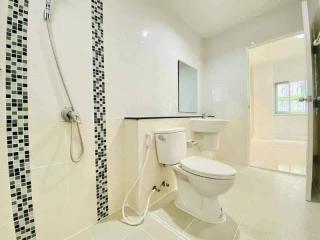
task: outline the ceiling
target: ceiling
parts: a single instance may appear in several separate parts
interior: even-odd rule
[[[206,37],[215,35],[231,27],[255,17],[276,8],[300,0],[162,0],[165,4],[189,26],[197,34],[202,37]]]
[[[275,41],[250,49],[249,53],[250,55],[250,64],[253,65],[269,62],[284,61],[288,62],[288,59],[294,59],[298,58],[301,59],[305,59],[306,49],[305,43],[304,34],[297,34],[297,35],[285,38]]]

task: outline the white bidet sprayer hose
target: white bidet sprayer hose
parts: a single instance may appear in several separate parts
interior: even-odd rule
[[[152,195],[156,190],[157,189],[152,189],[148,196],[146,206],[142,214],[138,216],[133,219],[129,219],[127,215],[126,214],[125,209],[128,205],[128,199],[130,195],[138,183],[139,183],[143,176],[147,165],[149,160],[150,152],[152,147],[152,143],[153,137],[152,133],[147,133],[146,136],[146,150],[145,159],[142,165],[141,169],[139,169],[138,175],[136,179],[126,194],[122,207],[122,220],[127,224],[133,226],[139,225],[142,223],[146,216],[149,208],[150,202]]]

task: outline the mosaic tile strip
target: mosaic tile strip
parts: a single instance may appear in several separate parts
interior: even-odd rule
[[[92,0],[91,10],[92,12],[92,39],[93,61],[93,86],[94,108],[95,141],[95,154],[96,176],[97,213],[98,220],[100,220],[108,215],[108,201],[107,178],[107,157],[106,134],[106,110],[105,87],[104,59],[103,22],[103,0]]]
[[[30,165],[29,146],[28,114],[27,69],[27,40],[28,12],[29,0],[8,0],[8,10],[6,36],[6,110],[7,136],[8,160],[10,186],[13,216],[15,231],[17,240],[22,240],[35,239],[36,236],[33,210]]]

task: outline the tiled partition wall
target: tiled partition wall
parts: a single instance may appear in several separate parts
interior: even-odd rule
[[[98,204],[97,208],[98,220],[100,220],[108,215],[107,169],[107,158],[106,154],[107,150],[106,145],[106,110],[105,87],[104,58],[103,23],[103,0],[92,0],[92,40],[93,44],[92,48],[93,52],[93,70],[94,110],[95,138],[95,147],[96,169],[97,196]]]
[[[0,203],[0,240],[27,239],[64,240],[94,224],[108,213],[108,204],[106,180],[106,149],[104,73],[102,18],[102,0],[82,1],[77,0],[63,1],[52,1],[53,7],[51,24],[60,63],[76,109],[80,112],[82,122],[81,127],[85,144],[85,153],[80,163],[71,163],[69,150],[70,144],[70,125],[61,120],[60,112],[68,103],[57,72],[50,46],[46,28],[42,13],[44,6],[44,0],[9,0],[0,2],[0,24],[6,26],[6,29],[0,28],[0,68],[4,69],[6,64],[6,71],[0,70]]]

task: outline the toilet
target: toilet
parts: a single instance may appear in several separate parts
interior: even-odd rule
[[[236,174],[236,170],[230,166],[221,162],[197,156],[191,156],[187,157],[187,147],[186,130],[183,128],[175,128],[155,131],[156,145],[158,161],[166,167],[170,167],[174,170],[177,181],[178,191],[175,201],[176,207],[203,221],[210,223],[221,223],[226,221],[226,217],[223,209],[219,203],[218,197],[228,191],[234,183]]]

